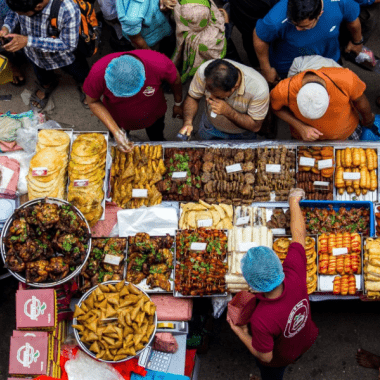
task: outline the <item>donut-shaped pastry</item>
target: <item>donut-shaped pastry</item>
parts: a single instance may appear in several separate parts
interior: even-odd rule
[[[305,251],[307,251],[315,247],[315,243],[314,239],[310,237],[306,237],[305,244]]]
[[[316,258],[316,254],[314,251],[314,253],[311,257],[307,258],[307,265],[309,265],[313,263],[314,261],[315,263]]]
[[[317,267],[315,263],[314,266],[309,270],[307,270],[307,276],[311,276],[315,274],[316,274],[317,270]]]
[[[290,240],[287,238],[280,238],[276,240],[273,245],[273,250],[277,253],[287,253],[290,245]]]

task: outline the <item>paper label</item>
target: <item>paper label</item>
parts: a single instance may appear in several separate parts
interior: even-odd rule
[[[318,161],[318,168],[319,170],[327,168],[329,168],[333,167],[333,164],[332,159],[325,159],[327,160],[322,160]]]
[[[232,173],[242,171],[242,168],[240,163],[238,164],[237,164],[226,166],[226,169],[227,173]]]
[[[82,179],[80,180],[74,180],[73,182],[73,186],[76,187],[87,187],[89,184],[89,180],[87,179]]]
[[[32,168],[32,176],[47,176],[48,172],[48,168],[46,167],[35,167],[37,168]]]
[[[122,260],[122,257],[108,254],[106,254],[104,259],[103,262],[108,264],[115,265],[119,265],[121,260]]]
[[[172,179],[183,179],[185,180],[187,176],[187,172],[173,172],[172,175]]]
[[[343,173],[343,179],[346,180],[357,180],[361,178],[361,177],[360,173],[344,172]]]
[[[271,229],[271,230],[274,236],[275,235],[285,235],[286,233],[286,229],[282,228],[274,228],[276,229]]]
[[[329,182],[319,181],[314,181],[313,184],[315,186],[319,186],[328,187],[330,183]]]
[[[334,256],[348,254],[348,250],[347,247],[342,247],[344,248],[333,248],[332,252]]]
[[[30,368],[30,366],[33,362],[37,364],[38,357],[40,356],[40,352],[39,351],[34,349],[30,344],[26,342],[24,346],[20,347],[17,352],[17,360],[21,365],[22,363],[23,367]]]
[[[315,159],[314,158],[306,157],[300,157],[299,165],[302,166],[314,167],[315,163]]]
[[[197,223],[198,227],[211,227],[213,224],[213,219],[201,219],[203,220],[198,220]]]
[[[266,164],[266,172],[276,173],[280,173],[281,171],[281,165],[277,164]]]
[[[30,318],[31,320],[38,321],[38,316],[43,315],[45,311],[47,306],[45,302],[41,303],[39,299],[34,296],[32,296],[32,298],[27,300],[24,305],[24,314]]]
[[[244,225],[249,223],[249,221],[250,217],[248,216],[244,217],[242,217],[238,218],[236,222],[236,226]]]
[[[198,251],[202,251],[206,250],[207,244],[208,243],[199,243],[193,242],[192,244],[191,242],[190,250]]]
[[[148,194],[148,190],[146,189],[132,189],[132,198],[147,198]]]
[[[239,251],[242,252],[246,252],[251,248],[256,247],[258,246],[256,242],[245,242],[243,243],[239,243]]]

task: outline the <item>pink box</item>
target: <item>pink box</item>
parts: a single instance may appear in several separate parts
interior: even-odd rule
[[[9,373],[15,375],[46,375],[48,355],[48,338],[18,337],[11,337],[9,368]]]
[[[152,302],[156,305],[157,319],[159,321],[189,321],[192,316],[192,311],[193,303],[192,299],[188,298],[176,298],[170,295],[151,295]]]
[[[44,289],[42,290],[18,290],[16,294],[16,323],[17,329],[54,328],[55,324],[55,291],[52,289]]]
[[[48,338],[48,332],[42,331],[20,331],[14,330],[13,333],[13,337],[25,337],[42,338]]]

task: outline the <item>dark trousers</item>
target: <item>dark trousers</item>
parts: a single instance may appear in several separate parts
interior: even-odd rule
[[[77,51],[74,52],[75,58],[74,62],[67,66],[61,67],[61,69],[73,77],[77,84],[82,85],[84,81],[89,73],[90,69],[86,57],[81,53]],[[32,62],[34,71],[39,83],[44,86],[50,85],[52,83],[56,81],[56,76],[54,70],[48,70],[41,68]]]
[[[163,132],[165,127],[165,125],[164,121],[165,117],[162,117],[149,127],[146,128],[146,132],[151,142],[152,141],[165,141],[164,138]]]
[[[255,358],[256,363],[260,371],[262,380],[282,380],[287,366],[281,367],[269,367],[262,364],[259,360]]]

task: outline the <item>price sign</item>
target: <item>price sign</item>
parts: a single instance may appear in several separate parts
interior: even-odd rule
[[[245,243],[240,243],[239,246],[239,251],[242,252],[247,252],[250,248],[257,247],[257,243],[255,242],[243,242]]]
[[[148,190],[146,189],[132,189],[132,198],[147,198],[148,194]]]
[[[345,248],[333,248],[332,252],[334,256],[348,254],[348,250],[347,247],[343,247]]]
[[[266,172],[275,173],[280,173],[281,171],[281,165],[277,164],[266,164]]]
[[[319,181],[314,181],[313,184],[315,186],[328,187],[330,183],[329,182]]]
[[[47,176],[48,172],[48,168],[46,167],[34,167],[36,168],[32,168],[32,176]]]
[[[343,179],[346,180],[357,180],[361,178],[361,177],[360,173],[344,172],[343,173]]]
[[[122,260],[122,257],[108,254],[106,254],[104,259],[103,262],[108,264],[115,265],[119,265],[121,260]]]
[[[226,169],[227,173],[231,173],[238,172],[242,171],[242,168],[240,163],[238,164],[237,164],[226,166]]]
[[[76,187],[87,187],[89,184],[89,180],[87,179],[82,179],[80,180],[74,180],[73,182],[73,186]]]
[[[286,234],[286,230],[283,228],[274,228],[276,229],[271,229],[271,230],[274,236],[275,235],[284,235]]]
[[[315,159],[314,158],[306,157],[300,157],[299,165],[302,166],[314,167],[315,163]]]
[[[208,243],[199,243],[193,242],[192,244],[191,242],[190,250],[198,251],[202,251],[206,250],[207,244]]]
[[[322,160],[318,161],[318,169],[321,170],[326,168],[330,168],[334,166],[333,165],[332,159],[325,159],[327,160]]]
[[[248,216],[244,217],[242,217],[238,218],[236,222],[236,226],[244,225],[249,223],[249,221],[250,217]]]
[[[181,179],[185,180],[187,176],[187,172],[173,172],[172,175],[172,179]]]
[[[197,223],[198,227],[211,227],[213,224],[213,219],[201,219],[203,220],[198,220]]]

